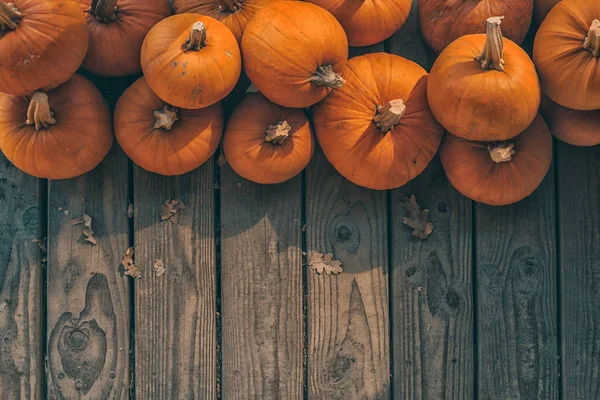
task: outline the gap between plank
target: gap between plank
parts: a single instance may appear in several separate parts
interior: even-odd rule
[[[392,249],[393,241],[392,206],[391,201],[392,197],[392,193],[389,189],[386,193],[387,234],[387,248],[388,274],[388,309],[389,359],[389,368],[390,378],[389,387],[390,399],[395,399],[394,392],[394,381],[395,377],[394,360],[394,346],[393,313],[394,315],[393,298],[392,294],[393,292],[393,254]],[[386,49],[387,47],[387,40],[386,42]]]
[[[558,360],[558,373],[559,377],[558,382],[558,398],[563,399],[563,378],[562,367],[563,363],[562,348],[562,331],[561,298],[562,300],[561,291],[562,278],[561,271],[561,243],[560,226],[559,209],[560,211],[559,181],[558,174],[559,168],[557,139],[553,137],[553,165],[554,192],[555,200],[554,204],[555,212],[555,227],[556,255],[556,275],[557,273],[556,286],[557,299],[556,308],[557,312],[556,321]]]
[[[220,191],[220,167],[218,163],[218,156],[213,157],[214,179],[213,185],[214,207],[215,223],[214,227],[215,249],[215,269],[216,313],[215,315],[216,321],[216,383],[215,381],[217,400],[222,398],[222,317],[221,268],[221,214]],[[220,148],[218,152],[220,154],[222,153]]]
[[[472,293],[473,315],[473,329],[472,327],[473,335],[473,392],[475,400],[479,399],[478,387],[479,389],[479,378],[478,363],[479,359],[478,342],[478,318],[479,314],[478,309],[477,273],[477,245],[476,222],[476,215],[477,203],[473,200],[471,203],[471,214],[472,224],[471,229],[472,241],[471,246],[472,244]]]
[[[39,259],[41,294],[39,301],[40,323],[40,358],[39,362],[40,370],[40,391],[42,399],[47,399],[47,334],[48,330],[47,321],[47,263],[43,263],[43,257],[47,257],[47,253],[45,254],[39,248]],[[48,198],[48,179],[39,179],[38,182],[38,211],[38,237],[40,244],[45,245],[46,253],[48,249],[48,217],[49,213]]]
[[[302,270],[302,322],[304,330],[303,335],[303,375],[304,379],[303,386],[303,399],[308,400],[308,381],[309,377],[308,364],[308,272],[307,241],[307,237],[306,233],[307,229],[303,229],[301,233],[302,253],[302,260],[301,264]],[[306,173],[304,169],[301,174],[301,226],[305,227],[307,222],[306,197]]]
[[[128,278],[129,282],[129,298],[130,320],[129,361],[129,386],[130,400],[136,400],[136,365],[135,328],[135,280]],[[128,158],[127,169],[128,182],[127,185],[127,195],[129,204],[134,204],[134,166],[132,161]],[[135,247],[135,208],[134,213],[128,220],[128,247]]]

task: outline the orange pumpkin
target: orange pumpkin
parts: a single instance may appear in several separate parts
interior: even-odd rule
[[[555,102],[565,107],[580,110],[591,110],[600,109],[600,2],[596,0],[565,0],[554,6],[538,30],[534,43],[533,59],[538,69],[544,92]]]
[[[90,34],[90,46],[82,67],[97,75],[115,77],[136,74],[141,71],[140,60],[140,52],[143,41],[150,28],[163,19],[171,15],[170,7],[167,0],[78,0],[85,13]]]
[[[529,29],[532,17],[533,7],[533,0],[447,0],[443,1],[437,0],[419,0],[418,8],[421,31],[426,43],[438,54],[452,42],[462,36],[470,34],[485,33],[486,20],[491,16],[498,15],[506,16],[502,24],[505,37],[519,44],[522,43]]]
[[[200,110],[187,110],[174,108],[153,94],[143,76],[124,92],[117,104],[114,117],[115,135],[120,146],[133,162],[148,171],[168,176],[184,174],[201,166],[213,155],[218,146],[223,130],[224,120],[220,103]]]
[[[13,164],[24,172],[37,177],[51,179],[65,179],[72,178],[92,170],[99,164],[109,151],[113,140],[110,111],[98,89],[91,82],[79,75],[74,75],[71,79],[57,88],[46,92],[36,92],[29,98],[4,94],[0,93],[0,149]]]
[[[428,97],[432,112],[438,121],[452,134],[469,140],[486,141],[500,141],[512,138],[527,128],[536,116],[540,102],[541,92],[535,67],[527,54],[513,42],[502,37],[500,27],[501,17],[488,18],[486,35],[479,34],[463,36],[452,43],[442,52],[434,64],[430,74],[428,85]]]
[[[173,0],[173,8],[177,14],[186,13],[195,13],[209,16],[220,21],[230,29],[236,38],[238,42],[241,42],[242,35],[247,24],[262,7],[281,0]]]
[[[410,12],[412,4],[412,0],[390,0],[383,2],[346,0],[306,0],[331,12],[338,20],[347,34],[348,42],[350,46],[363,46],[372,45],[380,42],[390,37],[404,24]]]
[[[155,94],[164,101],[176,107],[190,109],[200,109],[217,103],[230,93],[238,81],[241,71],[241,55],[237,41],[229,29],[220,22],[210,17],[193,14],[179,14],[168,18],[155,25],[149,32],[144,41],[141,55],[142,67],[147,83]]]
[[[313,4],[299,1],[285,1],[272,4],[262,9],[247,26],[242,39],[242,50],[245,71],[252,82],[265,96],[273,102],[286,107],[299,108],[307,107],[320,101],[334,89],[341,87],[344,83],[339,74],[343,71],[348,55],[348,45],[346,36],[339,22],[327,11]]]
[[[223,142],[223,148],[227,161],[236,173],[245,178],[254,182],[264,184],[274,184],[286,181],[297,175],[307,166],[311,159],[314,151],[314,141],[309,123],[303,110],[286,108],[277,105],[271,102],[260,93],[256,92],[247,94],[240,104],[235,108],[227,124]]]
[[[0,92],[16,95],[29,95],[38,90],[50,90],[65,82],[75,73],[82,63],[88,47],[88,33],[84,17],[76,1],[72,0],[14,0],[8,4],[0,0]]]
[[[568,109],[557,104],[546,97],[543,97],[540,112],[545,119],[553,135],[563,142],[573,145],[580,146],[594,146],[600,144],[600,110],[585,111]]]
[[[534,16],[535,21],[539,24],[543,21],[549,12],[560,0],[534,0]]]
[[[541,183],[548,171],[552,160],[552,138],[549,129],[539,114],[529,128],[509,141],[490,143],[475,142],[456,137],[452,135],[446,135],[440,149],[441,162],[449,180],[456,189],[465,196],[475,201],[491,205],[505,205],[517,202],[530,195]]]
[[[350,59],[343,74],[346,84],[315,106],[313,118],[317,137],[326,157],[341,175],[358,185],[373,189],[383,190],[400,187],[421,173],[437,152],[444,130],[435,120],[428,106],[426,90],[428,73],[416,63],[399,56],[382,53],[375,53]]]

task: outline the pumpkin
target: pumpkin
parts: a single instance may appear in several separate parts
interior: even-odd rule
[[[344,85],[340,74],[343,70],[348,57],[348,45],[346,36],[338,21],[327,11],[313,4],[297,1],[285,1],[272,4],[259,11],[247,26],[242,39],[242,52],[245,71],[252,82],[264,96],[275,103],[286,107],[297,108],[307,107],[320,101],[332,91]]]
[[[600,110],[585,111],[568,109],[557,104],[546,97],[543,97],[540,112],[545,119],[553,135],[563,142],[577,146],[594,146],[600,144]]]
[[[383,41],[393,35],[405,22],[410,12],[412,4],[412,0],[390,0],[383,2],[344,0],[306,0],[327,10],[333,14],[340,23],[347,34],[348,42],[350,46],[366,46],[375,44]]]
[[[543,21],[549,12],[560,0],[534,0],[534,17],[535,21],[539,24]]]
[[[522,43],[529,29],[533,11],[533,0],[441,0],[419,0],[418,6],[419,20],[422,34],[426,43],[438,54],[452,42],[462,36],[466,35],[486,32],[486,21],[490,16],[501,15],[505,17],[503,24],[503,32],[506,37],[518,44]]]
[[[540,102],[541,92],[535,67],[526,52],[513,42],[502,37],[500,26],[501,17],[488,18],[486,34],[466,35],[456,40],[443,51],[433,65],[428,82],[428,96],[431,109],[435,117],[450,133],[469,140],[488,141],[500,141],[512,138],[527,128],[536,116]]]
[[[264,184],[274,184],[286,181],[297,175],[307,166],[311,159],[314,151],[314,141],[309,123],[303,109],[292,109],[279,106],[271,102],[260,93],[255,92],[248,94],[233,111],[227,124],[223,141],[223,147],[226,159],[236,173],[245,178],[254,182]]]
[[[600,3],[596,0],[565,0],[554,6],[538,30],[534,43],[533,59],[538,69],[544,92],[555,102],[565,107],[580,110],[589,110],[600,109]]]
[[[88,46],[88,33],[84,17],[76,1],[72,0],[13,0],[13,4],[0,1],[0,92],[16,95],[29,95],[38,90],[50,90],[67,81],[79,68],[85,56]]]
[[[441,162],[451,184],[461,193],[472,200],[490,205],[505,205],[517,202],[530,195],[541,183],[548,171],[552,160],[552,137],[549,130],[542,117],[538,115],[530,127],[520,134],[509,141],[487,143],[470,141],[451,135],[446,135],[440,149]]]
[[[200,167],[213,155],[218,146],[223,131],[224,119],[220,103],[200,110],[190,110],[178,109],[164,102],[153,93],[142,76],[126,90],[117,103],[114,116],[115,136],[122,149],[135,164],[148,171],[167,176],[181,175]]]
[[[30,97],[8,95],[0,93],[0,149],[8,159],[17,167],[28,174],[41,178],[54,179],[69,179],[85,173],[95,168],[103,159],[111,148],[113,138],[110,111],[100,92],[90,81],[79,75],[75,75],[61,86],[47,92],[37,91]]]
[[[177,14],[186,13],[195,13],[209,16],[220,21],[231,30],[238,42],[241,42],[242,35],[247,24],[262,7],[280,0],[173,0],[173,8]]]
[[[220,22],[210,17],[193,14],[178,14],[170,17],[155,25],[150,31],[144,41],[141,54],[142,67],[147,83],[155,94],[164,101],[176,107],[188,109],[200,109],[217,103],[230,93],[239,79],[241,71],[241,55],[237,41],[229,29]]]
[[[161,20],[171,15],[170,7],[167,0],[79,0],[81,6],[85,12],[90,35],[90,46],[82,67],[96,75],[115,77],[136,74],[141,71],[140,60],[140,52],[143,40],[151,27]]]
[[[415,63],[399,56],[382,53],[374,53],[350,59],[343,74],[346,84],[315,106],[313,117],[316,135],[326,157],[339,173],[355,184],[377,190],[393,189],[402,186],[422,172],[437,152],[444,130],[435,120],[427,103],[427,72]]]

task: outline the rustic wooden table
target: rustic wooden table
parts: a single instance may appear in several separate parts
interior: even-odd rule
[[[516,205],[496,208],[472,203],[449,186],[437,158],[419,178],[397,191],[376,192],[354,186],[337,174],[318,151],[304,174],[278,186],[258,186],[239,177],[226,165],[220,167],[215,159],[185,176],[166,179],[133,166],[117,146],[95,171],[74,180],[49,182],[26,176],[0,158],[0,398],[5,399],[213,399],[217,398],[296,399],[549,399],[588,400],[600,398],[600,148],[576,148],[556,142],[554,166],[535,194]],[[420,39],[414,12],[402,30],[383,44],[352,51],[353,55],[383,50],[406,56],[429,69],[434,59]],[[426,241],[416,240],[402,223],[401,194],[415,194],[436,227]],[[344,265],[340,276],[317,275],[307,267],[307,257],[316,252],[332,252]],[[111,105],[136,77],[113,80],[94,78]],[[180,199],[186,204],[177,224],[160,222],[161,204],[168,199]],[[135,281],[124,275],[119,263],[126,249],[132,245],[143,276]],[[97,246],[81,240],[81,227],[67,223],[85,212],[92,217]],[[160,258],[167,271],[158,277],[152,266]],[[128,203],[133,204],[134,214],[128,219]],[[238,92],[231,97],[228,107],[241,96]]]

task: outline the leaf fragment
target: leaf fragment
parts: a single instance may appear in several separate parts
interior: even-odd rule
[[[124,268],[124,274],[133,278],[138,278],[141,276],[141,272],[135,265],[133,260],[134,252],[134,247],[129,247],[126,251],[122,259],[121,263]]]
[[[338,260],[333,260],[333,253],[328,253],[324,255],[318,252],[314,252],[309,261],[309,266],[319,274],[321,274],[324,272],[328,275],[335,275],[339,274],[343,272],[342,263]]]
[[[159,277],[160,277],[165,273],[166,269],[164,263],[161,259],[157,259],[154,264],[154,268],[156,272],[156,276]]]
[[[185,209],[185,205],[181,200],[175,199],[176,200],[168,199],[161,207],[161,217],[162,221],[169,221],[174,224],[178,223],[179,214],[179,210]]]
[[[128,202],[127,215],[128,218],[132,218],[134,214],[134,208],[132,203]]]
[[[89,242],[93,244],[93,245],[97,245],[97,241],[96,240],[93,236],[94,232],[91,225],[92,225],[92,218],[88,215],[84,213],[82,218],[83,218],[85,227],[82,231],[82,235],[84,236],[84,240]]]
[[[227,160],[224,154],[220,154],[218,157],[217,162],[219,167],[222,167],[227,164]]]
[[[413,229],[412,235],[417,238],[424,240],[432,233],[434,226],[431,222],[428,221],[428,216],[429,210],[427,209],[422,210],[418,204],[414,195],[411,195],[410,198],[403,196],[400,200],[400,205],[408,212],[408,216],[404,217],[402,221],[405,225]]]
[[[76,225],[84,223],[84,218],[82,217],[77,217],[79,218],[74,218],[67,221],[70,225]]]

